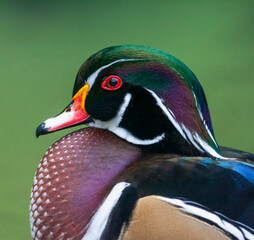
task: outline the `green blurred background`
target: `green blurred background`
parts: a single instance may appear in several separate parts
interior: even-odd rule
[[[82,62],[93,53],[107,46],[123,44],[139,44],[155,47],[172,54],[187,64],[197,76],[205,90],[210,108],[216,136],[220,145],[229,146],[254,153],[254,136],[253,132],[254,106],[254,0],[220,0],[206,1],[202,0],[182,1],[121,0],[107,1],[86,0],[72,1],[27,0],[7,1],[0,0],[0,75],[1,111],[0,126],[1,130],[0,192],[0,239],[30,239],[29,218],[29,197],[35,171],[41,157],[48,147],[59,138],[72,130],[66,130],[35,139],[35,128],[47,118],[57,114],[70,102],[75,75]]]

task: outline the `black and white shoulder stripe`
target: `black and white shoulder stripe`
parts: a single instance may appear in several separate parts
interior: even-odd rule
[[[181,210],[199,219],[217,227],[227,233],[231,238],[231,239],[240,240],[254,240],[254,230],[247,226],[239,222],[235,221],[234,221],[219,213],[214,211],[212,211],[204,206],[194,202],[186,200],[180,199],[176,199],[168,198],[157,196],[157,198],[163,201],[167,202],[173,206],[181,208]]]
[[[105,199],[102,204],[96,212],[87,227],[86,235],[81,240],[118,240],[122,227],[126,221],[127,223],[138,198],[137,189],[129,183],[124,182],[120,182],[115,185],[109,194]]]
[[[121,233],[122,227],[127,224],[128,225],[131,215],[138,199],[138,193],[137,188],[126,182],[120,182],[114,186],[109,194],[105,199],[102,204],[96,212],[88,225],[86,229],[86,233],[82,240],[117,240]],[[204,206],[194,202],[182,199],[161,197],[162,196],[154,196],[159,200],[166,202],[171,205],[181,209],[184,212],[202,221],[215,226],[225,232],[231,239],[238,240],[254,240],[254,230],[247,226],[239,222],[232,220],[217,212],[212,211]]]

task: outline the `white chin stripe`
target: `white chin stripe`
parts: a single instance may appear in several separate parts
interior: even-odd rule
[[[149,145],[157,143],[162,140],[165,136],[165,133],[163,133],[160,135],[159,135],[152,139],[145,140],[139,139],[131,134],[130,132],[123,128],[119,127],[118,127],[111,131],[113,132],[118,136],[122,138],[131,143],[138,145]]]
[[[216,226],[223,230],[227,233],[231,235],[235,238],[239,240],[253,240],[254,238],[254,230],[245,225],[241,223],[232,220],[219,213],[211,211],[205,207],[201,205],[194,202],[181,200],[182,199],[176,199],[157,196],[157,198],[168,203],[180,208],[185,212],[197,217],[198,217],[204,221],[206,221],[211,224],[212,223]]]
[[[132,97],[131,93],[127,93],[124,98],[122,105],[121,105],[117,114],[114,118],[110,120],[105,122],[98,120],[94,119],[94,123],[89,124],[90,126],[100,128],[107,129],[115,134],[121,138],[124,139],[129,142],[138,145],[149,145],[157,143],[162,140],[165,136],[165,133],[161,133],[163,134],[157,136],[152,139],[140,139],[136,137],[131,133],[127,130],[121,127],[119,127],[119,125],[128,106]]]
[[[121,138],[126,140],[128,142],[138,145],[149,145],[157,143],[163,139],[164,139],[165,135],[165,133],[163,133],[160,135],[159,135],[152,139],[144,140],[138,138],[125,129],[117,126],[118,127],[107,127],[102,125],[105,125],[100,123],[105,123],[98,120],[95,120],[94,123],[92,123],[88,124],[92,127],[107,129],[109,130]]]
[[[90,222],[87,227],[88,228],[86,233],[82,240],[99,240],[105,229],[108,220],[112,210],[117,203],[122,194],[123,190],[131,184],[125,182],[121,182],[117,184],[116,184],[101,205],[92,218]]]
[[[90,89],[91,89],[97,77],[101,71],[109,67],[114,64],[121,62],[136,61],[143,61],[147,59],[119,59],[115,61],[101,67],[92,74],[87,78],[87,84],[89,85]]]

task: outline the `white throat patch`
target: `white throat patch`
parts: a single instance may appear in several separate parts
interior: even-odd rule
[[[129,104],[132,97],[131,93],[127,93],[124,98],[122,105],[121,105],[117,114],[114,118],[108,121],[102,121],[94,119],[94,122],[89,124],[90,126],[100,128],[107,129],[115,134],[121,138],[131,143],[139,145],[149,145],[154,144],[160,141],[165,137],[165,132],[160,135],[152,139],[145,139],[147,140],[140,139],[136,137],[131,133],[127,130],[119,126],[120,123]]]

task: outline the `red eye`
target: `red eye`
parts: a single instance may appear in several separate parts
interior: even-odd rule
[[[119,89],[122,85],[122,79],[120,77],[116,76],[112,76],[114,75],[107,77],[102,83],[101,87],[106,90],[115,90]]]

